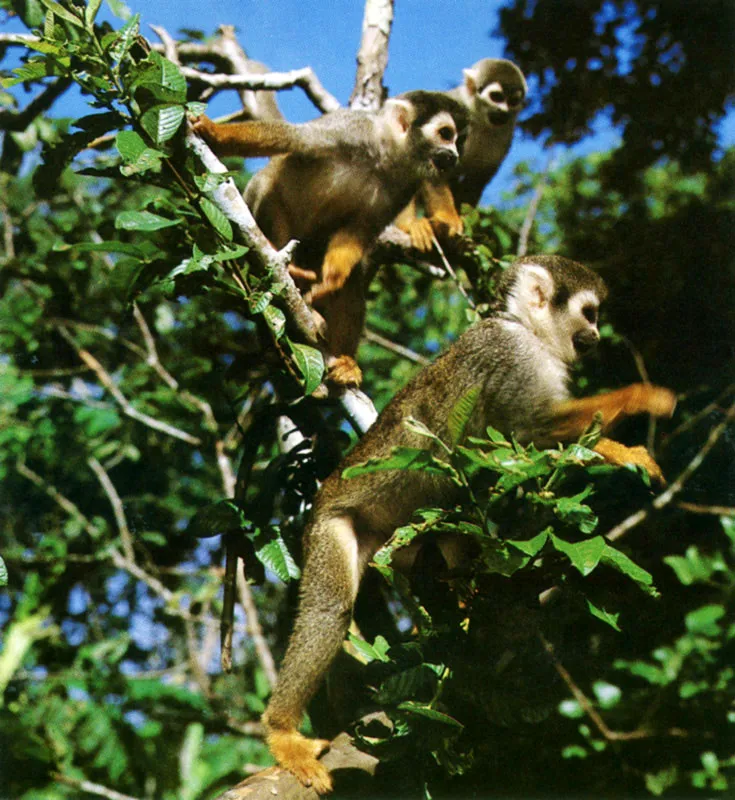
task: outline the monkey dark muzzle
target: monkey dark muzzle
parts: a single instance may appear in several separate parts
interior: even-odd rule
[[[593,349],[597,344],[599,340],[599,334],[593,330],[583,330],[576,333],[572,336],[572,341],[576,352],[581,356],[585,355]]]
[[[455,167],[458,162],[458,154],[450,150],[441,150],[434,155],[432,162],[435,168],[440,172],[444,172]]]
[[[493,125],[499,126],[505,124],[510,118],[510,112],[502,111],[493,111],[488,114],[489,122]]]

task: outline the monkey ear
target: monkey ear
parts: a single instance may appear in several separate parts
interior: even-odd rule
[[[479,75],[477,70],[470,68],[465,68],[463,71],[464,79],[464,83],[468,93],[472,97],[477,94],[479,81]]]
[[[407,101],[395,98],[392,98],[387,100],[383,106],[383,111],[389,124],[400,136],[404,136],[408,131],[413,121],[414,115],[414,107]]]
[[[529,306],[538,309],[542,309],[549,305],[553,296],[554,286],[553,278],[545,268],[537,265],[531,264],[524,269],[520,279],[520,289],[522,294]]]

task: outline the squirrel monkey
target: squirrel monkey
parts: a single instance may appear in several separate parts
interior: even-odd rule
[[[305,709],[341,646],[348,628],[361,577],[375,551],[422,506],[446,506],[457,502],[457,488],[449,481],[418,471],[392,471],[367,474],[345,481],[341,476],[344,468],[377,457],[388,456],[394,446],[426,447],[426,439],[410,431],[402,422],[411,415],[444,439],[452,407],[472,388],[480,384],[481,392],[464,435],[482,436],[488,424],[526,443],[548,446],[578,438],[592,422],[596,411],[602,414],[603,432],[626,415],[646,413],[656,416],[671,416],[676,398],[670,390],[646,384],[635,384],[609,393],[582,399],[571,399],[567,388],[570,366],[598,342],[598,307],[607,292],[601,278],[581,264],[556,256],[542,255],[518,259],[500,282],[498,311],[466,331],[449,349],[397,394],[360,442],[322,486],[315,499],[311,520],[305,532],[305,556],[299,610],[275,690],[263,718],[270,748],[280,765],[322,794],[331,790],[331,776],[317,758],[328,742],[306,738],[296,731]],[[644,447],[629,447],[602,437],[595,448],[609,463],[642,465],[654,479],[663,482],[662,472]]]
[[[297,125],[275,120],[217,124],[202,116],[193,122],[193,130],[203,136],[220,155],[276,156],[251,179],[244,194],[259,226],[275,247],[281,248],[292,239],[299,240],[292,271],[295,276],[316,280],[309,293],[311,301],[324,319],[330,381],[341,385],[360,384],[361,373],[354,360],[365,318],[364,276],[357,267],[378,236],[417,191],[422,181],[436,179],[458,164],[458,139],[466,124],[466,110],[459,101],[440,92],[411,91],[388,100],[378,112],[338,109],[310,122]]]
[[[416,249],[426,252],[432,250],[432,233],[454,235],[462,234],[463,224],[457,210],[463,202],[476,206],[485,187],[495,175],[510,149],[517,116],[524,104],[528,86],[520,69],[508,60],[487,58],[479,61],[464,71],[464,83],[447,93],[466,108],[469,118],[467,136],[459,165],[447,179],[430,180],[423,183],[418,194],[396,219],[396,224],[410,235],[412,244]],[[417,201],[421,202],[425,211],[425,217],[417,217]]]

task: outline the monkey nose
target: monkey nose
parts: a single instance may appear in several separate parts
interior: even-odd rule
[[[445,149],[440,151],[433,157],[432,161],[437,170],[441,172],[451,169],[457,164],[458,158],[457,153],[451,150]]]
[[[572,342],[575,350],[578,355],[585,355],[595,347],[599,340],[599,334],[594,330],[582,330],[574,334],[572,338]]]

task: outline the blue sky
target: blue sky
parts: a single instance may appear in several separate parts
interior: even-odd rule
[[[129,9],[140,14],[143,34],[156,40],[150,24],[161,25],[174,35],[182,28],[195,28],[211,34],[219,24],[234,24],[247,53],[278,71],[311,66],[326,88],[345,104],[350,96],[355,74],[355,58],[360,41],[363,10],[363,0],[337,0],[333,3],[290,0],[221,0],[215,3],[204,0],[158,0],[154,3],[128,0]],[[497,27],[497,12],[505,0],[397,0],[385,80],[391,95],[416,88],[446,89],[460,83],[463,69],[483,57],[503,57],[503,40],[493,35]],[[519,160],[532,160],[538,169],[546,165],[549,155],[536,140],[518,135],[508,158],[486,193],[483,201],[498,204],[502,193],[513,185],[512,169]],[[287,118],[296,122],[315,117],[315,109],[299,89],[280,93],[279,102]],[[601,119],[594,133],[570,151],[575,155],[609,149],[618,137]],[[211,103],[211,115],[229,113],[238,107],[235,93],[222,93]],[[720,138],[723,145],[735,144],[735,113],[731,113],[723,124]],[[81,102],[67,95],[60,113],[80,116],[86,112]],[[23,30],[19,24],[12,22],[0,31]],[[103,16],[112,18],[105,8]]]

